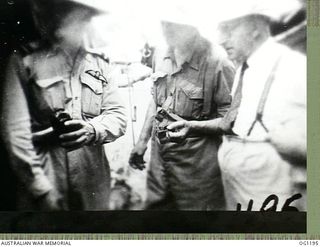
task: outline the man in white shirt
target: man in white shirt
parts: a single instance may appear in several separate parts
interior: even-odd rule
[[[227,203],[227,210],[293,210],[306,211],[306,61],[305,56],[291,50],[287,47],[277,43],[270,37],[269,26],[272,20],[270,16],[262,12],[248,12],[242,15],[220,22],[219,29],[221,36],[220,43],[226,50],[230,59],[234,60],[239,66],[233,86],[233,102],[221,125],[225,131],[229,131],[231,135],[225,135],[223,143],[219,151],[219,160]]]
[[[255,1],[229,1],[226,5],[226,11],[219,10],[222,14],[219,27],[220,35],[220,43],[225,49],[229,57],[238,67],[232,90],[232,103],[224,118],[198,122],[188,121],[182,121],[171,124],[168,129],[182,128],[175,134],[182,138],[193,132],[214,133],[222,131],[226,133],[218,154],[219,163],[221,170],[226,201],[226,210],[295,210],[306,211],[306,61],[305,56],[291,50],[287,47],[276,42],[270,35],[270,24],[285,14],[296,11],[301,7],[299,1],[289,0],[290,4],[279,5],[279,1],[269,1],[264,3]],[[236,10],[233,14],[229,7],[231,3]]]

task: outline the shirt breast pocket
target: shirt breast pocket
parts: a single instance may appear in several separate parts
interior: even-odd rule
[[[86,115],[90,117],[94,117],[100,115],[101,111],[102,104],[103,88],[103,83],[99,80],[88,74],[84,74],[80,76],[80,80],[82,85],[82,112]]]
[[[39,79],[35,80],[34,83],[31,83],[31,88],[32,94],[35,99],[38,108],[39,107],[40,108],[49,106],[52,110],[57,110],[64,109],[65,107],[65,99],[66,95],[64,82],[62,77],[53,77],[55,78]]]
[[[203,107],[203,89],[199,87],[193,86],[195,85],[189,85],[191,86],[182,87],[178,88],[177,96],[175,106],[175,110],[174,108],[175,113],[184,118],[189,119],[199,119],[201,116],[202,111]]]

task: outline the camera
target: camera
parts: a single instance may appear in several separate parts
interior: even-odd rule
[[[170,142],[169,131],[169,130],[165,128],[167,127],[158,127],[156,130],[156,134],[158,139],[161,144],[164,144]]]
[[[169,142],[181,143],[176,141],[171,140],[169,132],[176,131],[174,130],[169,130],[168,131],[167,126],[176,121],[179,121],[184,120],[184,119],[177,115],[173,113],[169,112],[162,108],[156,113],[158,114],[154,117],[157,121],[156,131],[156,135],[160,143],[161,144],[165,144]]]
[[[62,133],[67,133],[74,130],[71,128],[67,126],[64,125],[65,122],[69,120],[72,120],[71,116],[66,112],[64,111],[58,111],[56,112],[55,112],[51,119],[51,123],[53,128],[57,135],[64,134]]]
[[[156,121],[157,119],[156,135],[160,143],[163,144],[170,142],[169,131],[167,128],[168,125],[174,121],[170,116],[168,112],[163,109],[162,109],[158,111],[156,116],[155,117]]]

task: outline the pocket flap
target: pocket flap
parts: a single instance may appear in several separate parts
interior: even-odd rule
[[[59,76],[56,77],[55,77],[44,79],[39,79],[35,81],[37,85],[38,85],[43,88],[46,88],[51,86],[59,82],[63,81],[63,78]]]
[[[103,90],[103,87],[102,82],[94,78],[90,75],[86,74],[82,74],[80,77],[81,83],[82,83],[89,87],[94,93],[98,94],[102,94]]]
[[[181,87],[181,90],[191,99],[203,99],[203,92],[202,88],[193,86],[184,86],[186,87]]]

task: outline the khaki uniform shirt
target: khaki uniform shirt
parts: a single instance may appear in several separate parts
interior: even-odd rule
[[[157,52],[154,62],[154,72],[153,76],[154,82],[153,93],[154,99],[157,105],[188,120],[200,120],[222,117],[227,111],[231,103],[230,88],[234,74],[234,69],[230,61],[220,55],[218,49],[211,51],[211,44],[200,36],[193,45],[182,66],[176,66],[174,54],[170,51],[161,56]],[[151,153],[151,161],[148,179],[148,205],[153,206],[166,198],[169,194],[173,195],[175,207],[185,210],[206,210],[223,209],[224,201],[219,167],[217,161],[217,152],[220,142],[219,136],[210,136],[203,135],[188,138],[184,144],[171,143],[159,144],[154,135]],[[211,110],[207,116],[203,116],[203,108],[208,84],[213,92],[210,100]],[[207,78],[208,72],[214,72],[214,77]],[[207,71],[210,67],[214,71]]]
[[[12,163],[21,183],[20,206],[24,209],[37,209],[33,199],[51,190],[56,190],[60,196],[62,209],[69,209],[102,210],[107,208],[110,183],[109,167],[107,162],[102,144],[113,141],[125,133],[126,121],[125,111],[112,78],[108,78],[109,72],[108,64],[98,56],[80,49],[75,60],[71,61],[62,49],[57,47],[49,50],[41,50],[33,53],[23,58],[17,56],[13,58],[8,67],[3,100],[5,136],[12,159]],[[43,136],[42,140],[39,145],[32,142],[32,133],[44,130],[51,127],[50,117],[55,111],[64,110],[74,119],[82,119],[89,122],[94,128],[96,136],[95,140],[89,145],[70,152],[56,144],[49,136]]]

